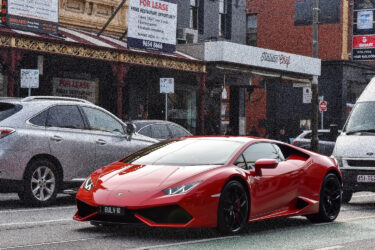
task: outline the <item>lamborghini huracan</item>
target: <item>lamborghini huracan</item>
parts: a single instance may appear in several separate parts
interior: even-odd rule
[[[279,217],[303,215],[313,222],[330,222],[336,219],[340,211],[342,190],[342,177],[335,159],[284,143],[267,139],[248,137],[226,136],[201,136],[180,138],[157,143],[130,155],[123,159],[101,168],[90,175],[80,188],[76,196],[77,211],[73,218],[78,221],[88,221],[97,226],[116,224],[129,224],[142,223],[152,227],[172,227],[181,228],[204,227],[215,227],[224,234],[234,234],[246,230],[249,222]]]

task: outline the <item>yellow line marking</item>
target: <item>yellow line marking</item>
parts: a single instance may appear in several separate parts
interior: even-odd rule
[[[358,220],[373,218],[375,218],[375,215],[371,215],[373,216],[369,216],[355,217],[349,218],[337,220],[336,222],[346,222]]]

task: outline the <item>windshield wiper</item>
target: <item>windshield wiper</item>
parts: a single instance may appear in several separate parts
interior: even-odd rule
[[[371,133],[371,134],[375,133],[375,129],[365,129],[361,130],[355,130],[346,132],[347,136],[348,135],[359,133],[361,134],[364,133]]]

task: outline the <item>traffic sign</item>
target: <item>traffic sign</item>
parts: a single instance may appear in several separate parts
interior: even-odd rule
[[[323,112],[327,111],[327,101],[320,101],[319,106],[320,111]]]

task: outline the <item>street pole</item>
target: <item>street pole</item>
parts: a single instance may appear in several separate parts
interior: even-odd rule
[[[318,115],[318,76],[313,76],[312,85],[311,84],[312,92],[312,133],[311,146],[311,150],[317,152],[318,150]],[[314,0],[313,5],[313,41],[312,45],[313,55],[314,58],[318,58],[318,32],[319,10],[319,0]]]

